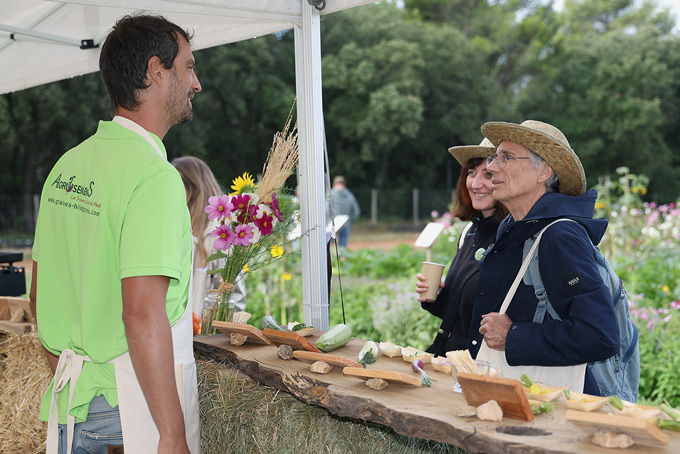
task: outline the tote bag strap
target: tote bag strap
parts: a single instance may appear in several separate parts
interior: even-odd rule
[[[542,229],[538,235],[533,245],[526,256],[515,279],[508,292],[503,302],[499,311],[501,314],[505,313],[513,297],[530,264],[532,258],[539,244],[541,238],[543,234],[549,227],[558,222],[565,221],[572,221],[569,219],[562,218],[554,221]]]

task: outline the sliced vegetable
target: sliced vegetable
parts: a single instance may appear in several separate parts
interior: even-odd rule
[[[610,405],[611,405],[619,410],[623,410],[624,406],[623,402],[618,395],[614,395],[609,397],[608,401]]]
[[[565,397],[568,401],[570,398],[570,393],[569,389],[564,389],[565,390],[563,392]]]
[[[679,412],[669,404],[669,403],[664,397],[664,402],[658,408],[674,420],[680,420],[680,412]]]
[[[423,360],[417,359],[412,362],[412,368],[415,372],[420,373],[421,377],[421,385],[427,387],[431,387],[431,379],[423,369],[424,365]]]
[[[676,431],[680,432],[680,420],[672,420],[657,418],[652,418],[647,420],[654,424],[661,429]]]
[[[523,386],[527,388],[530,388],[533,384],[534,386],[534,383],[525,373],[520,376],[520,380]]]
[[[364,345],[360,351],[358,355],[359,363],[365,368],[367,364],[373,364],[377,360],[380,355],[380,350],[378,346],[375,342],[371,341],[367,341]]]
[[[281,330],[283,331],[278,322],[275,318],[270,315],[269,315],[262,317],[260,324],[260,328],[263,329],[267,328],[277,330]]]
[[[300,331],[301,330],[310,327],[303,323],[298,323],[292,327],[292,332]]]
[[[352,333],[350,327],[344,324],[339,324],[334,326],[317,340],[316,347],[323,352],[328,352],[346,345],[351,339]]]
[[[543,402],[537,405],[532,405],[532,411],[534,415],[538,415],[542,413],[551,414],[552,414],[556,406],[551,402]]]

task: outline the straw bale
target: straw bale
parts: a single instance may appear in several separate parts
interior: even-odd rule
[[[405,454],[432,453],[466,453],[456,447],[448,444],[398,435],[388,428],[358,420],[336,417],[324,409],[302,402],[287,393],[261,385],[249,379],[232,366],[209,361],[197,360],[201,423],[201,450],[203,454],[220,453],[307,453],[360,454],[401,453]]]
[[[0,354],[4,356],[2,372],[0,376],[0,422],[0,452],[8,454],[28,454],[45,452],[45,445],[47,424],[38,420],[40,403],[52,377],[52,373],[45,357],[37,333],[30,333],[21,335],[9,334],[0,345]]]

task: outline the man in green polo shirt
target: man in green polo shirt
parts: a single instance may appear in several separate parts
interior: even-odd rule
[[[110,96],[113,121],[101,121],[95,134],[65,154],[50,172],[43,189],[35,239],[31,299],[36,307],[39,334],[55,376],[42,402],[41,419],[48,420],[48,452],[108,452],[115,446],[124,446],[125,453],[198,453],[200,449],[195,365],[193,361],[191,310],[187,307],[191,259],[190,221],[182,179],[167,159],[162,139],[172,126],[192,119],[192,98],[202,89],[194,71],[195,61],[189,44],[190,34],[159,16],[127,16],[118,21],[101,49],[100,68]]]

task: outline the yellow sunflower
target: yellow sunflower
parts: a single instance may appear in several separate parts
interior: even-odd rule
[[[243,176],[240,176],[233,180],[233,183],[231,187],[234,191],[231,195],[240,194],[245,187],[254,189],[258,187],[255,182],[252,176],[248,172],[244,172]]]

